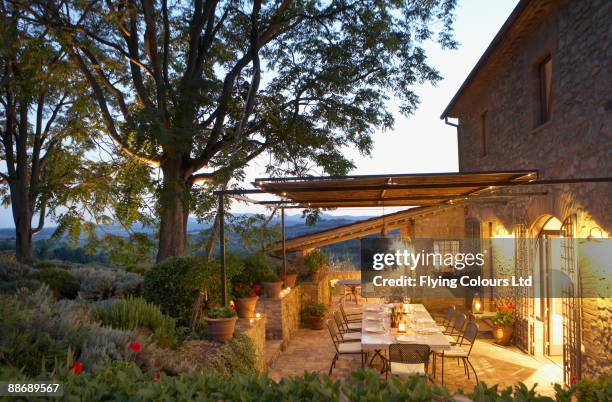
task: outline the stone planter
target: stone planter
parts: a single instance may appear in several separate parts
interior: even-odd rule
[[[268,298],[280,298],[280,294],[282,289],[282,283],[284,282],[263,282],[262,284]]]
[[[258,298],[256,295],[255,297],[245,298],[236,298],[234,301],[236,307],[238,318],[255,318],[255,309]]]
[[[500,326],[498,325],[494,327],[493,334],[496,343],[500,345],[505,346],[509,345],[512,338],[513,332],[513,325]]]
[[[282,279],[284,283],[285,287],[292,288],[292,289],[295,288],[297,279],[297,273],[291,273],[293,274],[288,274],[283,277]]]
[[[212,318],[204,317],[208,327],[208,333],[214,340],[219,341],[224,341],[232,338],[234,331],[237,318],[236,316],[228,318]]]
[[[325,317],[323,316],[305,316],[304,318],[304,322],[307,326],[309,328],[315,330],[320,330],[324,329],[325,321]]]

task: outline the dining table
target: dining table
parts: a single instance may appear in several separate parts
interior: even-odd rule
[[[404,304],[402,310],[402,328],[391,328],[390,312],[393,304],[380,304],[369,303],[362,306],[362,331],[361,342],[363,352],[374,353],[369,364],[370,366],[376,357],[380,357],[383,362],[383,371],[386,366],[386,353],[390,345],[395,343],[420,344],[428,345],[431,349],[440,350],[450,349],[451,345],[443,331],[435,322],[423,304]]]

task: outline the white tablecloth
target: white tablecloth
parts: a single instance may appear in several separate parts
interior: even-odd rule
[[[374,304],[366,304],[363,308],[362,337],[361,336],[362,349],[367,351],[387,349],[389,344],[398,343],[405,343],[424,344],[428,345],[433,349],[449,349],[451,346],[446,337],[438,327],[425,307],[421,304],[413,304],[409,305],[408,310],[409,324],[406,333],[397,333],[397,328],[389,329],[388,305]],[[420,328],[431,328],[436,330],[435,333],[427,334],[421,333],[409,323],[413,320],[409,319],[412,318],[417,322],[416,326]],[[367,330],[371,327],[380,327],[381,323],[380,319],[384,320],[386,330],[382,333],[372,333]],[[409,342],[401,342],[396,339],[404,335],[411,339]],[[369,311],[374,309],[380,309],[380,311]]]

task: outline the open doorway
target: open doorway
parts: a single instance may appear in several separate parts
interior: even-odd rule
[[[563,306],[562,299],[553,296],[560,294],[554,287],[558,285],[553,280],[553,273],[562,271],[562,253],[560,240],[563,236],[562,222],[554,217],[550,217],[543,226],[539,233],[535,251],[534,278],[535,286],[534,315],[536,319],[535,332],[535,353],[549,358],[562,366],[563,362]]]

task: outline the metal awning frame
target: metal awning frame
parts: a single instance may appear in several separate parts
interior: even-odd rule
[[[494,187],[507,187],[533,185],[545,185],[591,183],[612,182],[612,177],[596,177],[592,178],[534,179],[529,181],[501,183],[497,181],[472,183],[467,182],[435,184],[428,183],[404,185],[396,185],[389,183],[376,186],[364,186],[366,190],[381,189],[381,197],[387,189],[440,188],[462,187],[471,186],[485,187],[489,195],[480,195],[483,189],[467,194],[462,197],[449,197],[436,196],[441,202],[432,206],[465,204],[472,200],[492,198],[508,198],[512,197],[544,195],[548,192],[499,193]],[[286,199],[282,200],[266,200],[262,201],[250,200],[242,196],[250,194],[274,194],[260,188],[242,189],[220,190],[212,192],[218,197],[219,206],[218,210],[220,215],[219,240],[222,298],[224,305],[228,304],[225,245],[225,209],[224,202],[225,196],[234,197],[241,200],[259,205],[281,207],[282,240],[283,274],[286,273],[287,266],[285,220],[285,209],[311,207],[310,203],[305,204]],[[369,175],[347,176],[258,178],[253,181],[254,186],[263,181],[272,182],[294,181],[307,183],[316,181],[352,179],[356,180],[361,179],[377,178],[423,176],[412,174],[402,174],[398,175]],[[489,171],[479,172],[445,173],[434,173],[426,175],[434,177],[438,175],[460,175],[496,173]],[[334,187],[332,188],[317,188],[316,190],[322,192],[335,191],[343,191],[342,187]],[[327,206],[322,208],[357,208],[360,206],[344,206],[341,201],[335,206]],[[537,174],[536,170],[529,171],[505,171],[506,173],[527,174]],[[370,206],[386,207],[393,206],[381,200],[382,204]],[[359,186],[349,186],[350,190],[358,191],[363,188]],[[293,189],[292,192],[313,191],[312,189]],[[403,200],[409,201],[403,196]]]

